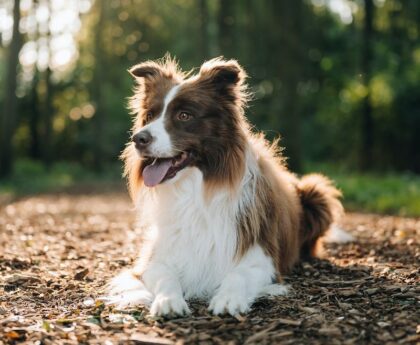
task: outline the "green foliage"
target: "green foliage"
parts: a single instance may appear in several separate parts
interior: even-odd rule
[[[88,191],[93,188],[108,189],[123,185],[121,177],[121,165],[109,164],[100,175],[83,166],[79,163],[62,161],[54,163],[48,170],[42,163],[36,161],[25,159],[21,159],[15,163],[15,171],[12,177],[1,182],[0,187],[0,195],[18,196],[46,192],[57,192],[76,187],[82,190]]]
[[[350,210],[396,214],[403,216],[420,216],[420,177],[408,174],[404,175],[394,174],[378,175],[380,174],[355,174],[350,176],[340,175],[335,176],[337,184],[343,193],[346,207]]]
[[[394,214],[404,216],[420,216],[420,176],[408,173],[403,174],[391,173],[360,173],[348,171],[348,169],[335,167],[330,163],[325,165],[311,165],[307,167],[308,172],[317,171],[326,175],[333,179],[338,187],[343,193],[343,200],[346,210],[351,211],[383,213],[384,214]]]

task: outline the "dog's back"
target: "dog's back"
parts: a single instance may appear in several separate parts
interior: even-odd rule
[[[256,241],[271,255],[279,273],[287,273],[300,258],[306,258],[317,255],[320,250],[321,239],[333,223],[338,219],[342,212],[342,208],[339,198],[341,194],[326,177],[318,174],[307,175],[300,178],[288,171],[278,149],[277,142],[270,146],[262,136],[249,135],[253,154],[258,161],[258,169],[254,176],[256,180],[256,188],[253,196],[254,200],[247,211],[243,213],[243,225],[239,224],[239,228],[244,232],[238,236],[246,243],[239,242],[243,252]]]

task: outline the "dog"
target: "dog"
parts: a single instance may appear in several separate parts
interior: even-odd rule
[[[151,315],[158,316],[184,315],[190,313],[187,300],[191,298],[207,299],[212,314],[227,314],[235,315],[248,312],[256,298],[266,295],[281,295],[287,293],[288,287],[282,283],[282,278],[300,259],[315,256],[322,238],[342,212],[340,193],[329,179],[321,175],[313,174],[299,178],[288,170],[277,143],[269,144],[262,134],[254,133],[245,116],[246,105],[251,96],[246,83],[247,74],[237,61],[215,58],[204,63],[196,74],[182,72],[174,60],[167,57],[158,61],[148,61],[134,66],[129,71],[137,83],[134,95],[130,100],[129,107],[135,116],[132,139],[123,153],[129,190],[138,214],[139,226],[143,237],[140,255],[133,268],[123,272],[112,281],[109,288],[108,301],[121,308],[139,305],[149,306]]]

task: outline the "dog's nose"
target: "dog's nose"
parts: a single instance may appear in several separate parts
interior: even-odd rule
[[[148,147],[153,140],[153,138],[149,131],[141,131],[133,135],[132,139],[137,149],[144,149]]]

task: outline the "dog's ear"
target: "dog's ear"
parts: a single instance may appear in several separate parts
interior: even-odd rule
[[[236,60],[225,60],[221,57],[219,57],[211,60],[207,61],[201,66],[199,74],[201,78],[207,80],[219,88],[223,88],[231,86],[241,86],[244,82],[246,78],[246,73]]]
[[[183,79],[183,73],[179,68],[176,59],[171,57],[168,53],[163,58],[155,61],[150,60],[136,65],[130,68],[129,72],[137,81],[146,80],[157,80],[161,78],[169,79],[173,79],[179,81]]]
[[[162,66],[153,61],[146,61],[148,62],[141,63],[134,66],[129,69],[128,72],[135,78],[142,78],[157,77],[162,75],[163,69],[162,71]]]

